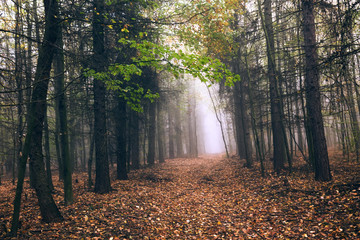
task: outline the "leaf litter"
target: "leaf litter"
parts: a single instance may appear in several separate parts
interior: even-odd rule
[[[360,239],[360,233],[360,168],[358,163],[344,162],[339,155],[333,154],[332,163],[334,181],[327,183],[315,182],[310,175],[296,169],[290,176],[276,176],[269,173],[262,179],[257,165],[254,169],[243,168],[244,161],[234,157],[227,159],[222,156],[205,156],[198,158],[182,158],[167,160],[166,164],[160,164],[154,167],[131,172],[129,176],[130,180],[113,180],[112,185],[114,192],[101,195],[93,193],[86,188],[86,174],[74,174],[74,189],[75,203],[70,206],[64,206],[62,183],[54,179],[55,190],[54,197],[65,219],[65,222],[46,224],[41,221],[35,193],[26,181],[22,202],[21,223],[17,239],[190,239],[346,239]],[[0,238],[4,238],[10,226],[15,188],[8,180],[0,188]],[[271,163],[267,163],[270,170]]]

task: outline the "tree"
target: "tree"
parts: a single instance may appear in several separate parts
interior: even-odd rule
[[[94,129],[95,145],[96,167],[95,192],[98,193],[107,193],[111,191],[108,156],[107,149],[107,139],[106,116],[106,90],[105,83],[100,79],[94,78],[93,88],[94,94]],[[97,72],[101,72],[105,71],[106,65],[106,56],[104,44],[104,29],[103,25],[104,19],[104,0],[94,0],[93,5],[93,28],[92,32],[93,38],[93,63],[92,68]]]
[[[312,148],[314,156],[315,179],[319,181],[330,181],[332,177],[330,172],[330,168],[327,149],[322,115],[321,110],[320,85],[320,80],[316,39],[314,9],[314,0],[302,0],[303,29],[305,60],[305,83],[306,93],[305,91],[306,100],[307,116],[311,135],[312,145],[307,147]]]
[[[128,179],[126,163],[126,148],[127,144],[126,139],[126,125],[127,121],[126,112],[127,114],[126,107],[126,103],[123,98],[119,98],[117,104],[116,118],[117,140],[117,179],[121,180],[125,180]]]
[[[267,58],[268,64],[268,75],[270,87],[271,120],[273,141],[273,156],[274,172],[280,173],[284,169],[284,165],[286,161],[286,150],[285,146],[286,142],[283,125],[283,119],[282,112],[281,99],[279,87],[279,76],[276,71],[275,55],[274,36],[273,29],[271,3],[273,2],[270,0],[264,0],[264,14],[262,13],[261,8],[260,1],[258,1],[259,12],[261,17],[262,24],[266,39]]]
[[[45,14],[45,31],[42,44],[39,50],[39,54],[35,76],[35,80],[32,93],[31,106],[29,110],[28,127],[27,134],[25,140],[22,156],[19,164],[18,181],[16,190],[16,194],[14,202],[14,210],[11,231],[12,235],[16,235],[19,220],[21,197],[25,173],[26,164],[28,157],[30,164],[30,171],[32,172],[34,186],[38,199],[41,213],[43,221],[48,222],[62,221],[63,219],[52,197],[50,189],[48,185],[43,161],[42,148],[42,138],[44,119],[46,112],[46,100],[52,60],[55,52],[55,45],[58,35],[58,30],[59,26],[58,19],[58,4],[56,0],[44,0]]]
[[[58,30],[57,48],[54,61],[54,67],[56,94],[56,119],[58,128],[58,132],[60,141],[60,157],[59,162],[61,162],[60,169],[63,171],[60,173],[63,178],[64,182],[64,200],[66,205],[72,204],[73,200],[71,162],[69,148],[68,128],[67,119],[67,108],[66,103],[67,101],[65,93],[64,84],[64,71],[65,73],[64,64],[63,41],[62,31],[62,27],[59,27]]]

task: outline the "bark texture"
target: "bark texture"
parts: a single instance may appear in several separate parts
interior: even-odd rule
[[[331,176],[326,142],[323,121],[321,110],[320,87],[319,79],[318,58],[316,42],[315,22],[314,15],[314,0],[302,0],[303,26],[304,45],[305,57],[305,76],[306,100],[307,114],[312,142],[312,146],[308,146],[313,149],[315,173],[315,179],[319,181],[330,181],[332,177]]]

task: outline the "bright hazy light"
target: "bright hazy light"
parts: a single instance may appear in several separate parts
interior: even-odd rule
[[[203,136],[202,136],[198,136],[203,139],[205,147],[205,152],[210,154],[217,153],[221,153],[225,152],[224,144],[222,138],[220,125],[216,118],[216,116],[212,105],[211,100],[208,94],[205,84],[196,82],[196,89],[199,94],[197,100],[197,109],[199,118],[198,119],[198,127],[202,129],[197,133],[200,135],[202,132]]]

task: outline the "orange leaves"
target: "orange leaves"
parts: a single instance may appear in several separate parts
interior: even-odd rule
[[[313,238],[332,239],[355,239],[359,237],[360,225],[360,186],[358,182],[352,183],[353,179],[357,179],[360,166],[348,163],[336,164],[334,175],[336,182],[330,183],[317,183],[299,171],[288,177],[290,186],[285,186],[282,179],[275,176],[269,176],[265,179],[261,178],[259,171],[242,168],[243,161],[235,159],[223,159],[219,157],[204,157],[195,159],[168,159],[166,164],[149,169],[143,169],[129,174],[130,180],[113,182],[113,187],[117,190],[109,194],[99,195],[84,190],[85,175],[76,175],[81,182],[74,186],[75,204],[66,207],[60,202],[60,206],[66,221],[62,223],[45,224],[38,219],[39,211],[34,200],[36,196],[29,186],[24,187],[28,197],[24,202],[22,217],[22,225],[19,238],[48,239],[70,238],[77,239],[228,239],[288,239],[295,238],[300,239]],[[0,227],[4,225],[8,229],[12,210],[13,186],[5,181],[4,186],[0,186],[0,216]],[[62,201],[61,182],[54,181],[56,190],[54,195],[55,201]],[[5,237],[0,231],[0,238]]]

